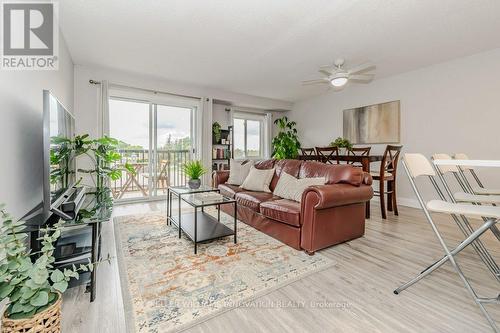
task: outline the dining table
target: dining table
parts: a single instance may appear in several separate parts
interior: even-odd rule
[[[321,161],[325,163],[329,163],[336,164],[338,160],[340,162],[358,163],[364,172],[370,173],[371,169],[370,165],[373,163],[380,162],[383,160],[383,155],[333,155],[331,160],[325,160],[325,156],[314,154],[309,155],[298,155],[298,160]],[[366,218],[370,218],[370,201],[366,201],[365,214]]]

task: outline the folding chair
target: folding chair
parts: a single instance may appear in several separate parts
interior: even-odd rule
[[[482,183],[478,176],[473,167],[461,166],[459,169],[464,179],[467,184],[472,190],[474,194],[487,195],[500,195],[500,189],[495,189],[485,188]],[[469,160],[469,158],[466,154],[462,153],[457,153],[454,155],[454,159],[459,160]],[[471,174],[478,186],[473,186],[469,183],[465,173],[468,171]]]
[[[454,257],[481,236],[485,232],[495,225],[500,217],[500,208],[492,206],[488,207],[466,204],[451,203],[443,200],[432,200],[425,203],[419,191],[415,181],[419,176],[428,176],[433,186],[437,189],[439,188],[435,179],[436,173],[429,161],[421,154],[405,154],[403,158],[403,165],[413,189],[426,218],[437,238],[445,253],[444,257],[421,272],[418,276],[394,290],[394,294],[398,294],[423,278],[430,274],[445,263],[449,261],[461,279],[466,289],[472,297],[474,301],[478,306],[492,328],[494,332],[499,333],[499,330],[495,322],[484,307],[484,304],[489,303],[500,304],[500,294],[495,298],[479,298],[467,279],[464,275]],[[486,215],[489,219],[468,236],[454,249],[450,250],[446,244],[431,216],[430,211],[448,214],[455,216],[460,216],[464,215],[481,217]],[[441,198],[442,193],[438,192]]]
[[[492,197],[492,195],[486,195],[486,193],[481,194],[477,194],[474,189],[468,181],[463,168],[452,165],[448,166],[439,166],[437,169],[439,177],[452,201],[453,202],[467,202],[475,204],[490,204],[494,206],[500,203],[500,196]],[[462,188],[463,192],[459,192],[452,194],[444,175],[449,172],[453,173],[454,177],[461,188]],[[440,159],[452,160],[451,156],[444,154],[433,154],[433,160]],[[500,241],[500,230],[494,225],[491,230],[498,240]],[[500,282],[500,270],[495,262],[493,273]],[[478,177],[477,179],[482,187],[482,185]],[[483,217],[483,220],[486,221],[487,217]],[[474,171],[469,167],[465,167],[468,169]],[[490,192],[492,190],[482,189]],[[495,261],[488,255],[493,262]]]

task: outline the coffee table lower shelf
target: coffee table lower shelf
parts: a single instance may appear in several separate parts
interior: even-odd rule
[[[195,235],[195,213],[186,213],[181,215],[181,229],[195,244],[195,254],[196,252],[197,244],[203,242],[220,238],[235,235],[235,231],[220,222],[214,217],[202,211],[197,211],[197,227],[196,238]],[[174,217],[169,217],[170,221],[176,226],[179,227],[178,222]],[[179,237],[181,235],[179,231]],[[236,236],[235,241],[236,243]]]

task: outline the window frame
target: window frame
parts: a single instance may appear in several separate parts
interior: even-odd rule
[[[266,114],[261,114],[246,112],[234,112],[232,116],[233,132],[233,136],[235,136],[235,132],[234,120],[236,119],[243,120],[244,124],[244,141],[243,158],[234,158],[237,160],[258,160],[264,158],[264,147],[265,143],[264,132],[264,126],[266,118]],[[249,120],[259,122],[259,156],[248,156],[248,152],[247,139],[248,141],[247,123]],[[233,141],[233,151],[236,149],[234,139]]]

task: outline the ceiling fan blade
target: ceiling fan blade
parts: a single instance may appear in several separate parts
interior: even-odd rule
[[[332,72],[327,69],[321,68],[317,71],[324,74],[328,76],[332,75]]]
[[[374,76],[374,74],[359,74],[355,75],[349,75],[349,79],[363,81],[369,81],[373,80]]]
[[[367,71],[376,69],[376,67],[374,64],[370,63],[365,63],[350,69],[348,71],[349,74],[355,74],[362,73]]]
[[[324,65],[319,67],[319,71],[325,70],[326,71],[330,73],[334,72],[336,68],[334,65]]]
[[[306,85],[321,84],[328,83],[330,82],[326,79],[316,79],[314,80],[310,80],[302,81],[302,85]]]

